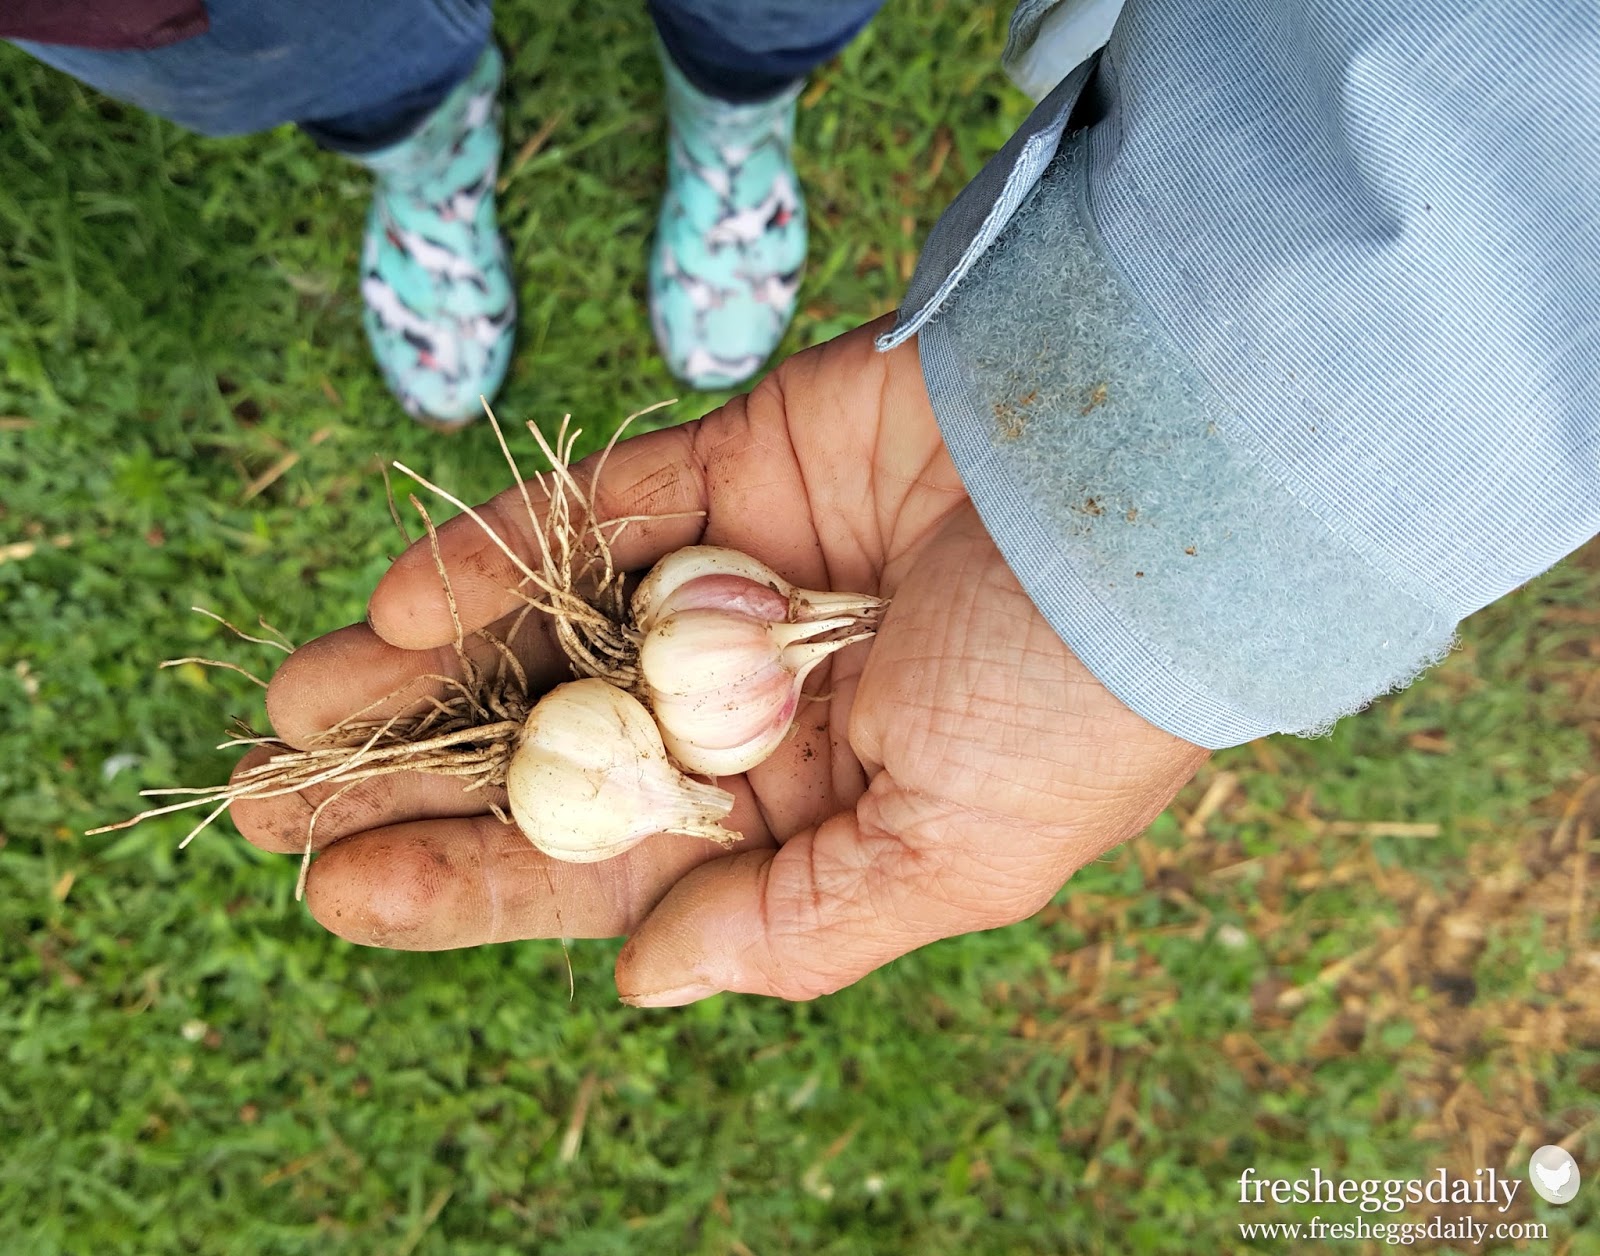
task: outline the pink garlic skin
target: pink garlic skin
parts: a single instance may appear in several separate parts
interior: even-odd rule
[[[667,595],[656,608],[657,617],[692,609],[708,609],[740,615],[752,619],[776,623],[786,622],[789,617],[790,603],[787,595],[739,575],[709,574],[690,579]]]

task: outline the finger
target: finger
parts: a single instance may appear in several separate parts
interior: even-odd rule
[[[614,520],[638,516],[678,516],[629,523],[618,533],[607,530],[618,569],[646,568],[667,553],[700,539],[707,502],[706,484],[693,446],[697,424],[690,423],[620,441],[607,457],[597,483],[595,505],[598,519]],[[482,524],[465,514],[438,528],[440,555],[450,579],[460,620],[468,630],[502,617],[522,604],[515,591],[524,576],[515,562],[484,532],[486,524],[526,563],[538,571],[536,527],[543,527],[545,498],[537,483],[505,490],[478,509]],[[425,537],[402,554],[380,580],[368,607],[368,621],[380,637],[397,646],[418,651],[450,642],[455,630],[430,543]],[[575,477],[586,485],[594,476],[602,455],[595,454],[573,467]]]
[[[367,624],[355,624],[320,637],[295,651],[272,678],[266,698],[268,717],[278,737],[298,748],[305,748],[315,739],[346,719],[382,720],[434,697],[448,697],[452,691],[447,679],[461,679],[462,667],[454,648],[447,644],[424,650],[405,650],[383,640]],[[531,614],[512,636],[515,614],[492,625],[487,629],[503,642],[507,638],[526,675],[529,692],[536,693],[570,675],[547,631],[547,616]],[[502,652],[481,636],[468,636],[462,648],[480,670],[501,666]]]
[[[836,815],[774,850],[758,850],[715,861],[693,872],[671,891],[628,941],[616,964],[617,986],[623,1000],[636,1006],[678,1006],[726,990],[804,1000],[840,989],[889,961],[942,937],[1016,922],[1042,907],[1075,867],[1098,852],[1080,845],[1029,843],[1027,832],[1002,819],[955,815],[936,803],[900,790],[882,773],[853,811]],[[963,852],[983,850],[981,860]]]
[[[869,783],[848,739],[850,712],[860,670],[860,658],[833,655],[808,680],[808,694],[801,701],[788,734],[769,758],[749,771],[747,778],[759,793],[761,812],[768,828],[779,842],[812,828],[859,798]],[[865,655],[866,645],[850,646],[842,655]]]
[[[357,835],[328,847],[312,865],[306,893],[312,914],[325,928],[353,943],[407,950],[442,950],[533,938],[616,936],[630,931],[680,877],[705,861],[722,857],[726,849],[700,839],[669,835],[651,837],[618,858],[590,865],[555,861],[537,851],[517,829],[486,815],[463,820],[435,820],[403,824]],[[767,841],[747,794],[732,818],[743,818],[752,829],[736,849],[751,849]]]
[[[352,834],[411,821],[480,816],[493,806],[506,807],[507,801],[504,789],[470,789],[460,778],[408,772],[342,784],[326,783],[280,797],[239,799],[230,806],[230,816],[244,838],[262,850],[277,853],[301,853],[310,834],[316,851]],[[257,747],[248,752],[235,769],[232,780],[273,758],[275,752],[270,747]]]

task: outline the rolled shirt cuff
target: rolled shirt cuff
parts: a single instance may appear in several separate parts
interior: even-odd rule
[[[1196,375],[1160,333],[1098,240],[1085,204],[1082,136],[1067,141],[1001,235],[919,331],[920,354],[929,394],[947,446],[987,527],[1014,573],[1054,630],[1106,687],[1143,718],[1195,744],[1216,750],[1274,732],[1316,733],[1384,692],[1402,686],[1451,647],[1457,616],[1419,596],[1392,570],[1298,496],[1255,445],[1222,396]]]

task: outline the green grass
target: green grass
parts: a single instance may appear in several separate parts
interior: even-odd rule
[[[610,983],[617,943],[574,944],[575,999],[554,943],[422,956],[358,950],[328,938],[292,900],[293,861],[258,855],[222,827],[179,856],[175,821],[90,840],[81,830],[132,811],[139,787],[223,778],[230,760],[211,749],[229,714],[258,715],[257,693],[237,677],[155,667],[172,654],[230,650],[196,602],[244,623],[261,611],[298,640],[356,618],[393,545],[376,460],[410,459],[473,498],[503,486],[496,454],[481,434],[445,439],[408,424],[385,395],[361,340],[354,267],[366,186],[360,173],[286,131],[235,143],[207,142],[97,98],[8,49],[0,56],[0,514],[0,545],[35,544],[0,565],[0,1249],[11,1253],[813,1253],[1232,1252],[1239,1220],[1304,1218],[1319,1209],[1240,1209],[1239,1172],[1391,1177],[1491,1165],[1520,1173],[1532,1146],[1569,1136],[1591,1183],[1600,1182],[1600,963],[1593,833],[1600,806],[1600,557],[1592,550],[1472,621],[1464,648],[1428,679],[1315,744],[1278,739],[1220,756],[1147,837],[1088,870],[1028,925],[933,946],[814,1006],[723,997],[680,1013],[622,1008]],[[507,224],[522,284],[523,338],[501,411],[516,418],[577,414],[597,441],[620,414],[675,390],[654,355],[642,306],[643,262],[661,167],[658,86],[641,7],[631,0],[566,6],[501,5],[509,63]],[[988,5],[902,0],[813,85],[800,118],[815,245],[793,349],[893,307],[920,236],[1027,109],[995,69],[1004,18]],[[1550,1223],[1549,1252],[1600,1252],[1595,1187],[1565,1211],[1520,1203],[1508,1217]]]

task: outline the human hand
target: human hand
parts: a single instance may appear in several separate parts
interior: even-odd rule
[[[327,928],[352,942],[406,949],[442,949],[529,938],[631,935],[616,964],[621,997],[640,1006],[676,1006],[725,990],[807,999],[842,988],[892,959],[939,938],[1016,922],[1039,910],[1078,867],[1145,829],[1207,755],[1131,713],[1083,668],[1030,603],[980,523],[938,434],[913,344],[879,356],[866,327],[786,361],[751,392],[696,422],[620,442],[606,466],[597,501],[602,516],[664,516],[622,534],[617,559],[639,569],[686,543],[743,549],[802,587],[875,593],[893,600],[876,638],[837,653],[812,678],[794,730],[775,755],[745,776],[718,780],[738,801],[727,823],[743,837],[731,853],[694,838],[657,835],[612,861],[577,866],[548,859],[452,779],[413,773],[364,782],[328,806],[318,822],[319,853],[307,883],[311,912]],[[368,619],[297,650],[272,681],[267,706],[278,735],[295,745],[420,676],[455,671],[452,624],[429,548],[419,543],[396,562],[374,592]],[[519,608],[512,566],[467,517],[440,528],[441,551],[465,628],[490,625]],[[254,844],[297,852],[321,793],[235,803],[234,820]],[[521,553],[534,548],[519,494],[509,489],[482,511]],[[524,646],[531,671],[547,685],[566,678],[553,644]]]

